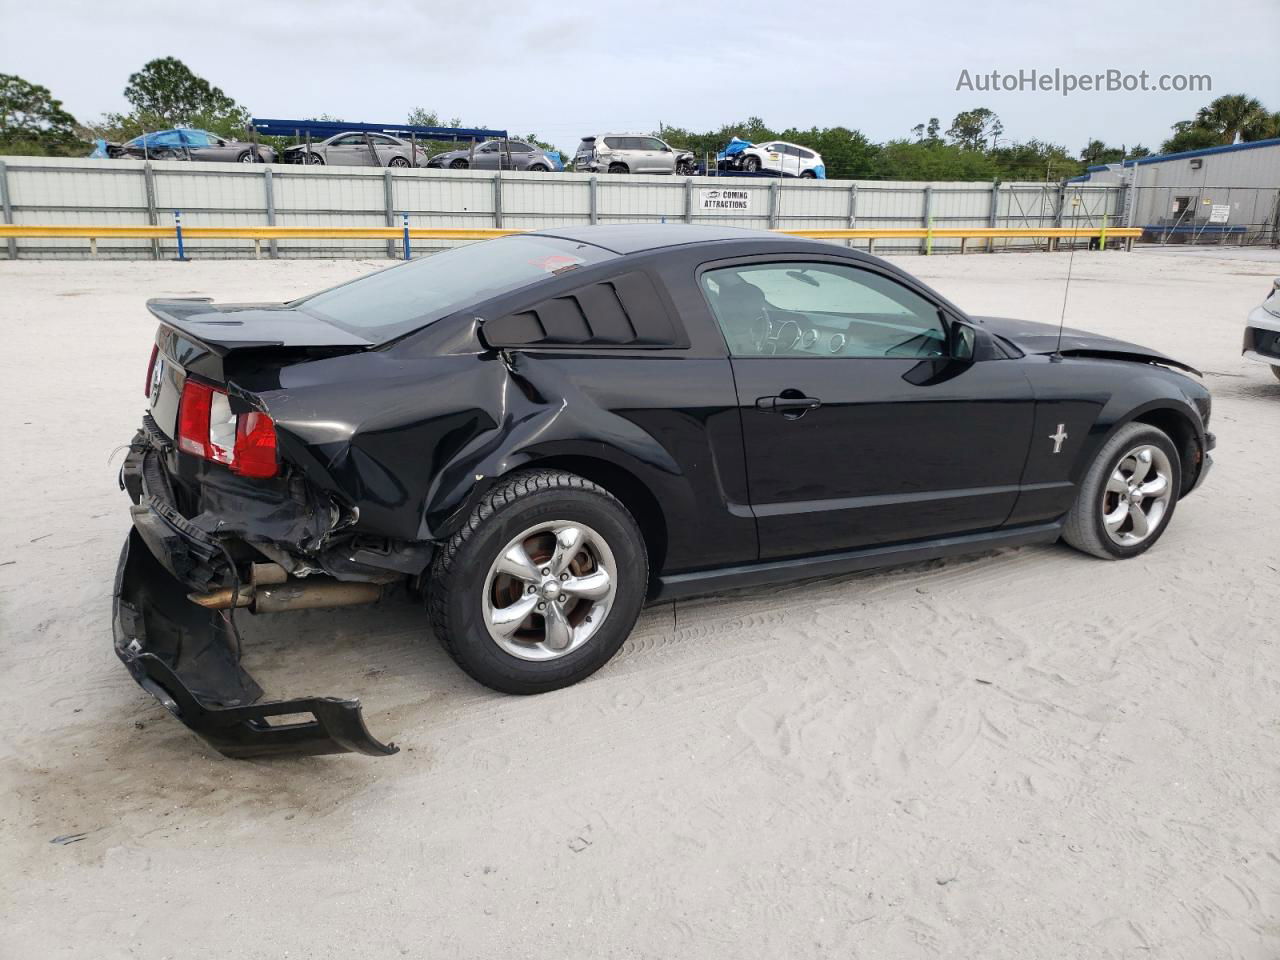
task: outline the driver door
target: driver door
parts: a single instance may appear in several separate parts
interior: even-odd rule
[[[324,148],[326,164],[333,165],[373,166],[373,161],[368,144],[363,133],[350,133],[333,140]]]
[[[487,141],[476,147],[472,166],[476,169],[489,170],[496,170],[507,167],[506,159],[498,141]]]
[[[762,170],[781,174],[783,170],[783,160],[785,148],[775,143],[770,143],[758,147],[762,154]]]
[[[937,303],[889,273],[839,260],[754,259],[703,270],[699,281],[729,347],[743,430],[750,502],[757,521],[761,560],[887,545],[997,529],[1005,523],[1016,500],[1033,424],[1034,402],[1030,385],[1016,363],[998,359],[954,360],[949,357],[949,318]]]

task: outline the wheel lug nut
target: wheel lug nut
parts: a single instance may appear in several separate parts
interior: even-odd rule
[[[537,609],[540,610],[544,610],[546,606],[546,602],[539,602],[537,605]]]
[[[567,581],[569,578],[569,574],[566,572],[560,575],[559,579],[562,581]]]
[[[550,568],[542,568],[541,572],[543,576],[546,576],[550,574]]]
[[[567,598],[567,596],[563,594],[561,594],[558,598],[558,602],[562,603],[566,602]]]
[[[530,595],[536,592],[536,587],[532,585],[528,585],[527,591]]]

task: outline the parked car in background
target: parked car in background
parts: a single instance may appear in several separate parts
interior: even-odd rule
[[[573,167],[576,172],[596,172],[650,174],[673,174],[677,172],[679,159],[683,157],[686,163],[694,162],[692,154],[675,150],[662,139],[649,135],[616,134],[583,137],[574,158]]]
[[[1267,298],[1248,315],[1243,346],[1243,355],[1248,359],[1268,364],[1276,377],[1280,380],[1280,277],[1273,281],[1273,288]]]
[[[423,147],[397,137],[382,133],[352,131],[337,134],[317,143],[295,145],[285,149],[282,156],[283,163],[394,167],[427,166],[427,152]]]
[[[203,130],[191,128],[175,128],[141,135],[123,144],[106,144],[107,155],[114,158],[161,159],[247,163],[274,162],[277,153],[269,146],[228,138]]]
[[[736,137],[717,156],[718,165],[723,169],[734,170],[752,173],[772,173],[782,176],[825,179],[825,167],[821,155],[806,147],[781,141],[772,141],[758,145]]]
[[[558,153],[551,153],[525,141],[517,140],[491,140],[477,144],[473,151],[470,147],[445,152],[432,157],[427,165],[433,168],[499,170],[497,169],[537,172],[563,171],[564,166]]]

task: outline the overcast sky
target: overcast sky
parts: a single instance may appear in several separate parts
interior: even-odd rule
[[[936,115],[945,129],[957,111],[983,105],[997,112],[1010,139],[1044,138],[1077,151],[1089,137],[1156,148],[1172,124],[1220,93],[1247,92],[1280,111],[1280,2],[1276,0],[1045,3],[975,0],[962,3],[715,0],[552,3],[278,0],[236,4],[207,0],[0,1],[0,69],[49,87],[82,122],[127,107],[121,93],[130,74],[151,58],[174,55],[261,117],[295,118],[328,114],[354,121],[394,122],[418,105],[464,121],[538,135],[568,149],[585,133],[656,130],[659,122],[703,131],[756,114],[777,128],[843,125],[859,129],[874,140],[909,136],[911,127]],[[1085,73],[1106,71],[1212,75],[1212,93],[1081,93],[956,91],[960,74],[1034,70]]]

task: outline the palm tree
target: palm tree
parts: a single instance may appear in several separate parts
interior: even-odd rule
[[[1259,116],[1244,127],[1241,132],[1242,141],[1255,141],[1280,137],[1280,112],[1270,113],[1263,111]]]
[[[1213,131],[1222,144],[1233,144],[1246,129],[1253,129],[1256,124],[1264,121],[1269,115],[1259,100],[1243,94],[1231,94],[1220,96],[1196,113],[1195,126]]]

